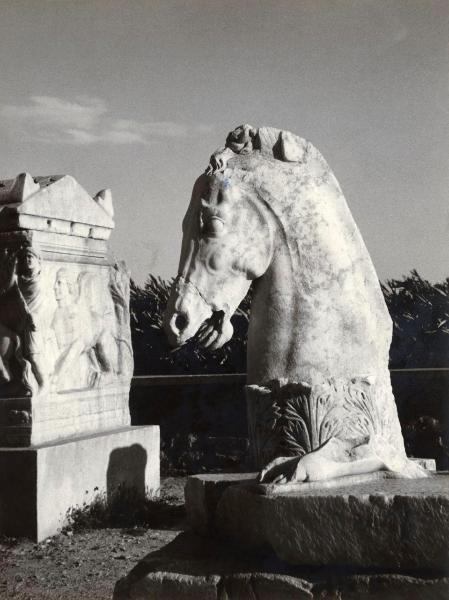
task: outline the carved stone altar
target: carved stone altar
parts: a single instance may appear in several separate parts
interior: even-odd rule
[[[36,178],[23,174],[12,181],[0,181],[0,398],[0,445],[22,447],[85,433],[129,425],[128,393],[133,366],[129,321],[129,276],[124,264],[112,261],[108,254],[107,241],[114,226],[111,193],[105,190],[92,199],[70,176]]]
[[[89,445],[84,439],[89,434],[110,436],[96,445],[104,450],[89,458],[99,469],[93,477],[103,482],[111,453],[119,440],[147,440],[151,447],[157,445],[156,427],[151,434],[130,427],[129,394],[133,365],[129,315],[129,274],[124,263],[113,260],[108,249],[108,239],[114,227],[112,198],[110,190],[103,190],[93,198],[70,176],[33,177],[25,172],[12,180],[0,181],[0,448],[30,448],[27,459],[45,451],[46,461],[58,461],[55,443],[72,444],[73,451],[58,449],[59,455],[72,456],[65,468],[76,469],[76,455]],[[3,475],[14,464],[16,469],[25,455],[2,452],[0,458]],[[153,473],[150,487],[158,487],[158,467]],[[50,526],[42,528],[39,536],[51,530]],[[60,465],[54,464],[55,471],[60,473]],[[66,500],[74,501],[75,495],[71,494]],[[0,530],[3,524],[0,510]],[[84,465],[86,472],[92,467]]]

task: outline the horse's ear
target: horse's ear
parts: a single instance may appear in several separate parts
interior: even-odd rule
[[[209,163],[205,171],[205,175],[210,175],[214,174],[218,172],[223,172],[225,169],[229,160],[234,156],[234,152],[229,148],[225,147],[217,150],[212,154],[210,158]]]
[[[281,131],[280,136],[280,142],[282,159],[287,162],[296,162],[301,163],[305,161],[308,145],[306,140],[287,131]]]

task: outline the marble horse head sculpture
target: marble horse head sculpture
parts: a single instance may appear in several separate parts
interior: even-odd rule
[[[388,369],[392,325],[371,259],[337,181],[324,158],[312,144],[289,132],[267,127],[257,129],[245,124],[227,135],[226,146],[214,152],[205,173],[197,179],[183,224],[183,238],[179,268],[166,311],[164,325],[170,342],[176,347],[196,335],[199,342],[214,350],[232,338],[231,317],[253,282],[253,289],[247,351],[247,400],[252,457],[260,471],[260,481],[279,483],[324,480],[342,476],[368,474],[382,470],[399,477],[424,477],[427,472],[406,456]]]

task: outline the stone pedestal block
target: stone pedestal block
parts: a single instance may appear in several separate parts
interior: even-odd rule
[[[210,535],[216,533],[216,513],[217,507],[225,491],[231,486],[244,486],[257,494],[269,496],[275,496],[296,493],[315,492],[319,493],[326,490],[382,481],[389,477],[388,472],[376,472],[367,474],[347,476],[325,481],[300,483],[296,482],[282,485],[257,483],[257,472],[247,472],[246,473],[210,474],[205,474],[190,476],[187,480],[185,488],[185,500],[187,516],[190,527],[196,532],[202,535]],[[414,458],[415,462],[428,471],[435,472],[435,461],[431,459]]]
[[[55,533],[64,525],[68,509],[92,500],[96,494],[111,494],[120,486],[130,486],[143,493],[158,493],[160,484],[159,463],[159,426],[142,426],[138,427],[127,427],[108,432],[23,448],[0,448],[0,533],[14,537],[27,536],[38,542]]]
[[[300,565],[329,565],[400,570],[407,569],[431,569],[446,572],[449,565],[449,474],[438,474],[425,479],[386,479],[338,487],[262,495],[255,486],[247,485],[232,485],[225,490],[216,506],[214,526],[219,534],[254,551],[272,551],[286,563]]]
[[[187,517],[190,528],[197,533],[207,536],[214,533],[216,508],[226,489],[230,486],[245,484],[254,484],[258,473],[237,473],[235,474],[209,474],[190,476],[187,480],[184,491]]]

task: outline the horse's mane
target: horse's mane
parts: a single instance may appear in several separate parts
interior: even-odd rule
[[[299,201],[301,187],[310,184],[316,188],[331,185],[333,192],[327,197],[334,198],[334,194],[341,195],[341,190],[328,164],[314,145],[305,139],[287,131],[269,127],[254,128],[249,125],[242,125],[227,135],[225,146],[214,153],[206,170],[206,175],[226,180],[232,174],[232,179],[250,187],[252,192],[247,198],[254,198],[269,211],[277,225],[278,231],[286,246],[290,248],[290,256],[297,254],[296,244],[304,203]]]
[[[224,171],[230,161],[238,156],[242,157],[257,153],[284,163],[297,164],[303,164],[313,157],[327,167],[327,163],[317,149],[305,139],[288,131],[270,127],[255,128],[250,125],[246,124],[238,127],[228,134],[225,145],[214,152],[210,158],[209,164],[206,170],[206,174],[210,175]]]

